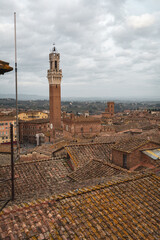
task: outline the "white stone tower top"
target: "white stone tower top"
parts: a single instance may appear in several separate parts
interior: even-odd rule
[[[61,84],[62,75],[62,71],[63,70],[59,69],[60,65],[60,55],[57,51],[55,46],[54,46],[51,53],[49,54],[50,68],[48,71],[48,76],[47,74],[49,84]]]

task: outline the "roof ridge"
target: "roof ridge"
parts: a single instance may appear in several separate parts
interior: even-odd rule
[[[0,216],[5,214],[9,214],[13,212],[20,211],[24,209],[26,209],[30,207],[34,207],[41,204],[48,204],[49,201],[59,201],[66,198],[70,198],[75,196],[80,195],[94,191],[102,189],[123,183],[140,179],[150,176],[152,176],[158,180],[160,180],[160,177],[155,175],[154,173],[142,173],[132,176],[128,177],[122,180],[120,179],[115,181],[113,180],[105,184],[97,185],[88,188],[86,187],[82,188],[77,191],[70,191],[67,193],[57,195],[53,195],[48,198],[33,200],[32,202],[24,203],[17,205],[10,206],[4,209],[0,212]]]
[[[35,160],[31,160],[20,162],[15,162],[14,165],[20,165],[24,164],[35,163],[47,161],[54,160],[52,161],[60,159],[61,160],[65,160],[63,158],[57,157],[54,158],[53,156],[52,158],[46,159]],[[8,164],[4,165],[0,165],[0,167],[12,166],[10,165],[12,164]]]
[[[108,142],[110,143],[106,142],[93,142],[95,143],[91,142],[89,143],[83,143],[77,144],[79,143],[67,145],[66,144],[65,149],[66,147],[79,146],[91,145],[95,145],[108,144],[113,144],[116,142]]]
[[[68,174],[67,177],[68,177],[75,180],[73,177],[71,177],[73,174],[81,169],[82,169],[88,165],[92,162],[93,162],[94,159],[90,159],[89,161],[84,164],[84,165],[79,167],[74,171]],[[98,161],[101,162],[103,161]]]
[[[115,147],[114,145],[112,149],[123,152],[130,153],[134,150],[142,146],[147,143],[151,142],[151,141],[146,139],[146,141],[144,138],[144,142],[143,142],[138,145],[133,147],[129,150],[127,150],[127,151],[122,149],[121,151],[121,149],[117,149],[116,146]],[[117,147],[119,144],[120,143],[117,143]],[[131,140],[133,139],[128,139]],[[138,139],[137,137],[136,139]],[[126,139],[126,141],[127,141],[127,140]]]
[[[93,160],[101,162],[103,162],[104,165],[107,165],[113,168],[126,172],[130,173],[132,172],[127,169],[125,169],[114,164],[109,162],[105,162],[102,160],[97,159],[93,159]]]

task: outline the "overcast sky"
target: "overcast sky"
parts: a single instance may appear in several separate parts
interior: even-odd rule
[[[57,49],[60,54],[61,60],[60,64],[63,73],[62,86],[62,97],[101,97],[117,99],[118,98],[147,98],[160,100],[160,0],[40,0],[36,1],[32,0],[0,0],[0,59],[9,62],[14,68],[14,11],[17,15],[17,33],[18,77],[18,90],[19,94],[26,94],[48,96],[48,89],[47,70],[49,67],[49,54],[55,41]],[[15,93],[14,75],[14,71],[0,76],[0,94]]]

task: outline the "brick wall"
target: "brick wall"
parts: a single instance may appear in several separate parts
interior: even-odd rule
[[[123,167],[123,154],[126,154],[127,156],[127,169],[129,169],[141,163],[144,159],[143,155],[144,155],[141,151],[141,150],[154,149],[159,147],[160,145],[155,143],[150,143],[152,142],[148,143],[142,146],[135,150],[131,153],[127,153],[119,151],[113,149],[112,152],[112,162],[117,165],[121,167]]]
[[[50,85],[49,90],[50,90],[49,95],[50,93],[50,123],[54,124],[53,125],[53,128],[56,129],[62,128],[61,127],[61,88],[60,84],[55,84],[57,85]]]
[[[101,123],[99,122],[90,121],[86,122],[85,121],[81,122],[63,122],[63,132],[64,136],[70,138],[74,136],[83,137],[92,137],[100,133],[101,129]]]
[[[25,122],[21,122],[19,123],[20,133],[20,142],[23,143],[27,142],[34,143],[35,145],[36,141],[36,134],[38,133],[42,133],[46,132],[48,128],[48,124],[50,123],[46,122],[41,122],[37,123],[26,121]]]

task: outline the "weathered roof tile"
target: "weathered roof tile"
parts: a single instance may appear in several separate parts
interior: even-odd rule
[[[138,148],[142,146],[147,143],[151,142],[151,141],[145,138],[146,139],[137,137],[131,137],[131,138],[124,140],[123,139],[119,142],[113,146],[113,149],[120,151],[129,153]],[[157,143],[157,145],[160,145],[160,143]]]
[[[88,162],[93,159],[100,159],[105,161],[108,162],[111,160],[111,150],[113,146],[113,144],[111,143],[89,143],[87,144],[77,144],[66,146],[65,148],[71,159],[73,167],[76,169],[79,167],[81,167]]]
[[[3,210],[0,216],[0,238],[5,239],[9,238],[30,239],[96,239],[159,239],[158,225],[159,209],[158,201],[159,197],[159,178],[152,174],[139,174],[135,176],[128,177],[122,181],[118,181],[115,183],[108,183],[102,186],[94,187],[91,188],[86,192],[82,190],[72,195],[72,193],[65,198],[65,193],[62,199],[55,196],[53,200],[44,200],[44,205],[40,200],[38,205],[35,203],[24,206],[10,208]],[[29,219],[25,217],[29,215]]]

